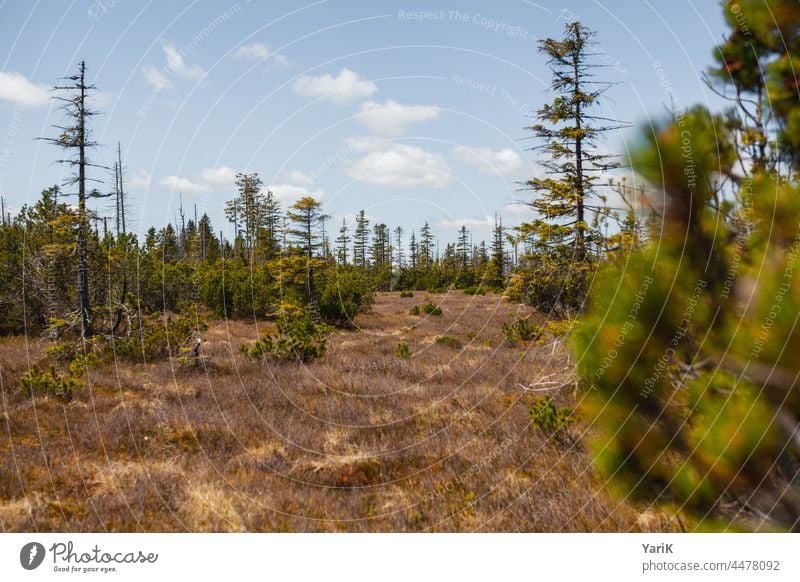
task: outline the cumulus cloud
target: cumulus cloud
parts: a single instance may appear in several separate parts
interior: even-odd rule
[[[388,100],[383,103],[368,101],[361,104],[357,120],[372,132],[380,135],[391,136],[403,135],[410,124],[433,120],[438,118],[440,111],[439,107],[434,105],[403,105],[393,100]]]
[[[147,171],[143,170],[139,170],[131,177],[127,181],[127,186],[134,188],[148,188],[151,183],[151,175]]]
[[[247,44],[243,44],[234,52],[233,57],[237,59],[261,61],[267,59],[271,59],[272,63],[281,67],[288,66],[288,61],[286,57],[279,53],[273,53],[267,45],[261,42],[254,42]]]
[[[236,172],[234,169],[226,166],[218,166],[220,167],[202,169],[199,173],[200,180],[209,185],[234,187]]]
[[[463,226],[470,228],[485,228],[494,226],[494,219],[490,217],[483,218],[472,218],[450,219],[443,219],[436,222],[438,227],[451,229],[460,228]]]
[[[197,79],[205,76],[205,70],[197,64],[189,65],[184,61],[183,57],[174,45],[164,45],[163,50],[166,58],[167,68],[178,76],[188,79]]]
[[[369,136],[351,136],[343,139],[342,142],[346,149],[357,152],[372,150],[377,149],[391,143],[386,139]]]
[[[49,87],[30,81],[27,77],[22,74],[13,72],[4,72],[0,71],[0,99],[24,106],[37,106],[46,104],[50,98]]]
[[[306,187],[310,186],[316,181],[313,177],[301,171],[297,170],[292,170],[286,174],[285,179],[286,182],[299,186]]]
[[[198,182],[194,182],[188,179],[179,177],[174,175],[172,176],[168,176],[160,180],[159,184],[175,191],[186,193],[195,194],[207,192],[209,189],[208,185]]]
[[[335,102],[341,104],[368,97],[374,94],[378,89],[374,82],[365,79],[356,73],[344,67],[336,77],[329,74],[318,76],[301,76],[293,83],[292,88],[297,94],[307,97],[328,97]]]
[[[513,175],[519,172],[523,166],[523,161],[520,155],[515,151],[510,148],[505,148],[498,151],[494,151],[488,148],[477,148],[461,146],[457,146],[452,153],[453,157],[460,162],[476,168],[481,173],[491,175]]]
[[[169,78],[164,75],[160,70],[153,66],[148,65],[141,69],[142,74],[147,82],[156,89],[161,90],[171,87],[172,83]]]
[[[266,45],[260,42],[255,42],[248,44],[244,44],[238,47],[234,54],[234,58],[245,59],[262,60],[266,58],[270,55],[270,51]]]
[[[267,189],[273,193],[275,199],[286,204],[291,204],[303,197],[309,196],[317,200],[322,200],[325,196],[325,192],[321,189],[317,189],[312,191],[304,187],[292,184],[280,183],[276,184],[271,184]]]
[[[387,143],[375,146],[375,150],[354,161],[343,165],[343,171],[353,179],[370,184],[437,189],[446,187],[450,182],[450,169],[441,154],[433,153],[412,145]]]
[[[162,90],[171,87],[173,82],[169,75],[174,75],[186,79],[198,79],[203,77],[206,73],[204,69],[196,64],[190,65],[186,63],[179,50],[173,45],[169,44],[164,46],[162,49],[164,53],[166,62],[165,66],[160,69],[151,65],[144,66],[141,70],[143,76],[148,83],[157,90]]]

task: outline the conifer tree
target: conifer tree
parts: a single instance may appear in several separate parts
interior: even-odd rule
[[[537,256],[533,260],[534,277],[547,277],[552,283],[541,288],[545,297],[535,297],[533,302],[551,307],[561,304],[568,308],[580,308],[585,298],[587,272],[591,269],[593,245],[601,245],[602,233],[592,225],[592,217],[607,212],[605,202],[597,192],[599,175],[619,166],[611,156],[598,152],[597,142],[603,133],[620,128],[620,123],[592,112],[601,96],[611,84],[596,81],[592,72],[596,67],[592,62],[595,34],[578,22],[566,23],[564,38],[560,40],[549,38],[539,41],[539,51],[547,56],[553,78],[551,88],[556,97],[537,111],[537,123],[530,128],[542,144],[536,148],[545,154],[541,162],[547,177],[530,179],[527,184],[537,195],[530,204],[539,216],[520,230],[522,234],[533,239]]]
[[[65,185],[72,186],[77,185],[78,209],[77,207],[78,309],[81,324],[81,333],[84,338],[93,335],[88,248],[88,240],[90,213],[87,207],[87,199],[101,196],[96,189],[89,190],[87,186],[90,181],[96,181],[87,176],[87,169],[94,167],[102,167],[91,162],[86,151],[98,145],[91,138],[88,122],[96,113],[88,105],[88,99],[97,86],[86,82],[86,63],[82,60],[78,65],[78,72],[66,78],[70,83],[64,86],[55,86],[53,91],[63,91],[67,94],[56,94],[53,99],[62,103],[61,107],[67,119],[67,125],[59,125],[53,126],[62,132],[55,138],[41,138],[72,153],[68,158],[59,161],[73,168],[75,172],[66,180]]]
[[[418,266],[424,269],[428,269],[432,267],[434,258],[434,238],[429,224],[427,221],[421,229],[418,256]]]
[[[369,221],[366,217],[363,208],[356,217],[356,225],[354,235],[354,244],[353,261],[356,266],[364,267],[367,263],[367,248],[369,240]]]
[[[346,265],[348,259],[349,245],[352,239],[349,235],[349,231],[347,226],[346,219],[342,218],[342,224],[339,231],[339,235],[336,239],[337,246],[336,249],[336,258],[338,263],[342,265]]]

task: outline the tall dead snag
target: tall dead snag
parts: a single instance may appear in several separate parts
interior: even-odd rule
[[[77,251],[78,265],[78,308],[80,316],[82,338],[93,335],[89,285],[87,238],[89,226],[89,218],[86,203],[88,197],[102,196],[95,190],[87,191],[87,181],[96,181],[87,177],[87,167],[102,167],[91,163],[87,156],[87,150],[96,146],[96,142],[91,141],[87,122],[96,113],[87,106],[89,93],[97,88],[92,84],[87,84],[85,78],[86,64],[80,61],[77,74],[64,78],[69,83],[63,86],[55,86],[53,99],[61,103],[60,109],[65,112],[66,125],[54,125],[61,133],[56,138],[40,138],[62,148],[68,152],[67,158],[58,161],[70,166],[74,171],[64,182],[65,187],[77,184],[78,192],[70,194],[78,197],[77,221],[78,225]]]

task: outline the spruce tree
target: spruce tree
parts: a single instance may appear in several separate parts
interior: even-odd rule
[[[339,230],[339,235],[336,239],[337,246],[336,249],[336,259],[339,264],[346,265],[348,259],[349,245],[352,239],[349,235],[349,231],[347,226],[346,219],[342,218],[342,224]]]
[[[67,158],[59,161],[73,168],[75,172],[64,183],[68,186],[77,186],[78,207],[77,212],[77,251],[78,265],[77,269],[78,311],[81,323],[81,336],[86,337],[93,336],[88,247],[89,222],[91,215],[87,207],[87,200],[92,197],[102,197],[95,189],[89,190],[87,186],[90,181],[96,181],[87,176],[87,170],[92,167],[102,167],[91,162],[88,156],[88,150],[97,146],[96,142],[92,141],[88,121],[97,113],[88,106],[88,99],[97,86],[86,82],[86,63],[82,60],[78,65],[78,73],[65,78],[70,84],[54,87],[53,91],[64,91],[66,94],[57,94],[52,98],[61,103],[60,107],[65,113],[67,124],[53,126],[62,132],[55,138],[42,138],[43,140],[58,146],[69,152],[74,152]]]
[[[369,220],[366,218],[364,210],[361,210],[356,217],[356,225],[354,235],[354,247],[353,260],[355,265],[362,267],[366,266],[367,260],[367,248],[369,240]]]
[[[594,226],[592,218],[607,211],[604,200],[597,192],[600,174],[620,166],[613,157],[599,152],[597,142],[603,133],[622,127],[619,123],[591,112],[611,84],[594,80],[594,33],[578,22],[566,23],[564,38],[560,40],[549,38],[539,41],[539,51],[546,56],[553,76],[551,88],[556,97],[536,112],[537,123],[529,128],[542,143],[535,148],[545,153],[541,162],[547,177],[531,179],[525,183],[537,194],[531,204],[539,217],[521,229],[522,234],[533,239],[537,256],[533,259],[534,277],[546,277],[551,282],[542,288],[544,296],[535,298],[533,302],[553,307],[560,304],[568,308],[581,308],[585,299],[587,274],[594,261],[592,254],[593,246],[602,244],[602,232]]]

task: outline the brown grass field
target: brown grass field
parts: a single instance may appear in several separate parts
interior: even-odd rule
[[[357,317],[358,331],[340,331],[330,337],[328,354],[310,363],[255,361],[239,354],[239,345],[254,340],[269,324],[237,321],[214,321],[204,334],[207,368],[198,370],[177,369],[168,361],[145,365],[106,365],[90,372],[88,383],[69,405],[56,397],[25,396],[17,390],[20,376],[39,359],[47,341],[21,337],[0,339],[0,528],[4,531],[312,531],[549,531],[674,531],[679,525],[664,515],[610,498],[592,471],[582,423],[573,426],[574,448],[555,441],[531,424],[528,407],[538,395],[521,388],[548,374],[568,376],[568,349],[549,338],[538,344],[504,345],[500,325],[530,311],[499,296],[433,295],[416,291],[414,298],[400,298],[398,293],[379,294],[372,312]],[[408,309],[431,300],[442,305],[442,317],[411,316]],[[553,394],[560,405],[576,405],[572,388]],[[409,360],[394,355],[398,341],[407,341],[413,355]],[[435,343],[436,336],[454,336],[461,345]]]

